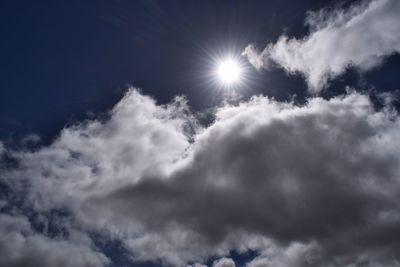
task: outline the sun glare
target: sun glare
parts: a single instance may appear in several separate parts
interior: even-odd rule
[[[240,80],[241,70],[239,64],[233,60],[229,59],[219,63],[217,71],[217,74],[220,80],[221,81],[225,84],[229,85]]]

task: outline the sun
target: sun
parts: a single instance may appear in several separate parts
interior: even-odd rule
[[[218,64],[217,73],[219,79],[223,84],[230,85],[236,82],[240,81],[241,73],[241,69],[239,64],[234,60],[230,59],[227,59],[222,61]]]

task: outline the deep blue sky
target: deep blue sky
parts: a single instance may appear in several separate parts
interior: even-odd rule
[[[219,100],[201,73],[209,68],[210,54],[233,46],[238,54],[248,43],[256,43],[261,49],[267,43],[276,40],[284,31],[291,36],[303,36],[307,29],[303,23],[307,11],[335,5],[326,1],[254,1],[250,4],[246,1],[72,1],[2,1],[0,5],[0,24],[2,36],[0,44],[1,75],[0,82],[0,138],[4,140],[16,139],[30,133],[41,135],[45,142],[52,139],[64,125],[86,117],[88,112],[104,112],[115,104],[129,84],[142,88],[144,93],[152,95],[160,102],[166,102],[179,93],[187,95],[193,108],[198,109],[215,105]],[[302,78],[288,75],[280,70],[258,73],[252,70],[253,83],[245,96],[260,93],[288,100],[294,93],[305,95],[306,87]],[[378,74],[374,71],[370,76],[379,85],[388,90],[394,89],[399,80],[396,74],[395,62],[379,69]],[[356,74],[348,74],[344,82],[339,85],[360,83]],[[399,61],[396,57],[390,61]]]

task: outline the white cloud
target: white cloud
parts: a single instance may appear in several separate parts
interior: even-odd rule
[[[232,259],[228,258],[222,258],[217,260],[213,263],[213,267],[234,267],[236,266],[234,261]]]
[[[274,44],[268,44],[264,50],[259,52],[252,44],[245,49],[244,53],[256,68],[268,68],[275,63],[284,68],[287,72],[294,73],[298,72],[304,75],[311,91],[317,92],[324,88],[330,80],[345,72],[348,67],[352,66],[364,71],[379,65],[389,55],[400,52],[400,2],[396,0],[373,0],[352,7],[348,10],[323,10],[309,15],[307,21],[311,29],[310,34],[302,39],[296,39],[283,36]]]
[[[203,264],[197,263],[189,265],[185,266],[187,267],[206,267],[208,266]]]
[[[29,222],[25,217],[0,214],[0,266],[14,267],[21,266],[27,267],[32,266],[51,267],[55,266],[66,267],[72,267],[91,266],[96,267],[101,266],[105,266],[109,263],[109,259],[101,253],[94,251],[90,241],[81,234],[74,233],[78,236],[72,236],[67,240],[54,240],[40,234],[36,233],[32,230]]]
[[[246,264],[247,267],[276,267],[299,266],[313,266],[318,259],[314,257],[316,257],[319,248],[317,244],[313,243],[307,244],[297,243],[293,243],[286,249],[282,250],[265,250],[262,254]]]
[[[74,218],[69,229],[96,232],[118,239],[136,261],[149,260],[183,266],[190,262],[203,262],[211,256],[222,258],[234,249],[243,252],[248,250],[275,251],[275,263],[279,262],[283,266],[306,254],[310,262],[318,266],[331,264],[338,257],[346,256],[348,264],[356,262],[357,256],[369,251],[372,261],[380,262],[382,255],[391,260],[398,260],[393,240],[400,216],[398,212],[400,185],[398,178],[400,162],[400,122],[396,114],[375,110],[367,96],[353,93],[328,100],[313,98],[304,106],[278,102],[261,96],[236,105],[224,105],[217,110],[214,123],[207,127],[200,127],[181,98],[166,106],[157,105],[154,100],[131,90],[111,112],[108,121],[92,120],[64,129],[57,140],[51,145],[34,152],[10,152],[20,163],[19,168],[2,172],[1,179],[14,190],[14,195],[24,197],[27,205],[38,211],[65,209]]]

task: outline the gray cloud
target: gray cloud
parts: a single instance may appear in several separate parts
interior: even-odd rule
[[[304,106],[278,102],[261,96],[236,105],[224,105],[217,110],[213,124],[202,128],[190,113],[183,98],[179,98],[169,105],[161,106],[132,89],[110,113],[110,118],[105,121],[92,120],[63,130],[58,139],[51,145],[34,152],[9,152],[20,164],[18,169],[4,171],[1,179],[20,196],[24,193],[26,203],[39,212],[54,209],[65,209],[75,218],[70,228],[101,233],[120,240],[135,261],[151,260],[181,266],[191,262],[202,262],[211,256],[224,257],[233,249],[241,252],[254,249],[262,254],[249,266],[321,266],[379,264],[396,261],[400,242],[397,238],[400,220],[399,203],[400,125],[397,115],[387,109],[376,112],[367,96],[354,93],[329,99],[313,98]]]
[[[265,49],[261,52],[251,45],[246,48],[244,53],[256,68],[268,68],[276,64],[280,66],[290,73],[299,73],[304,74],[311,91],[317,92],[324,88],[329,80],[345,72],[348,67],[355,67],[362,71],[368,70],[380,64],[389,55],[400,52],[400,2],[396,0],[376,0],[372,1],[366,1],[347,10],[322,10],[318,12],[310,13],[306,23],[310,26],[310,34],[302,39],[296,39],[283,36],[274,44],[268,44]]]

